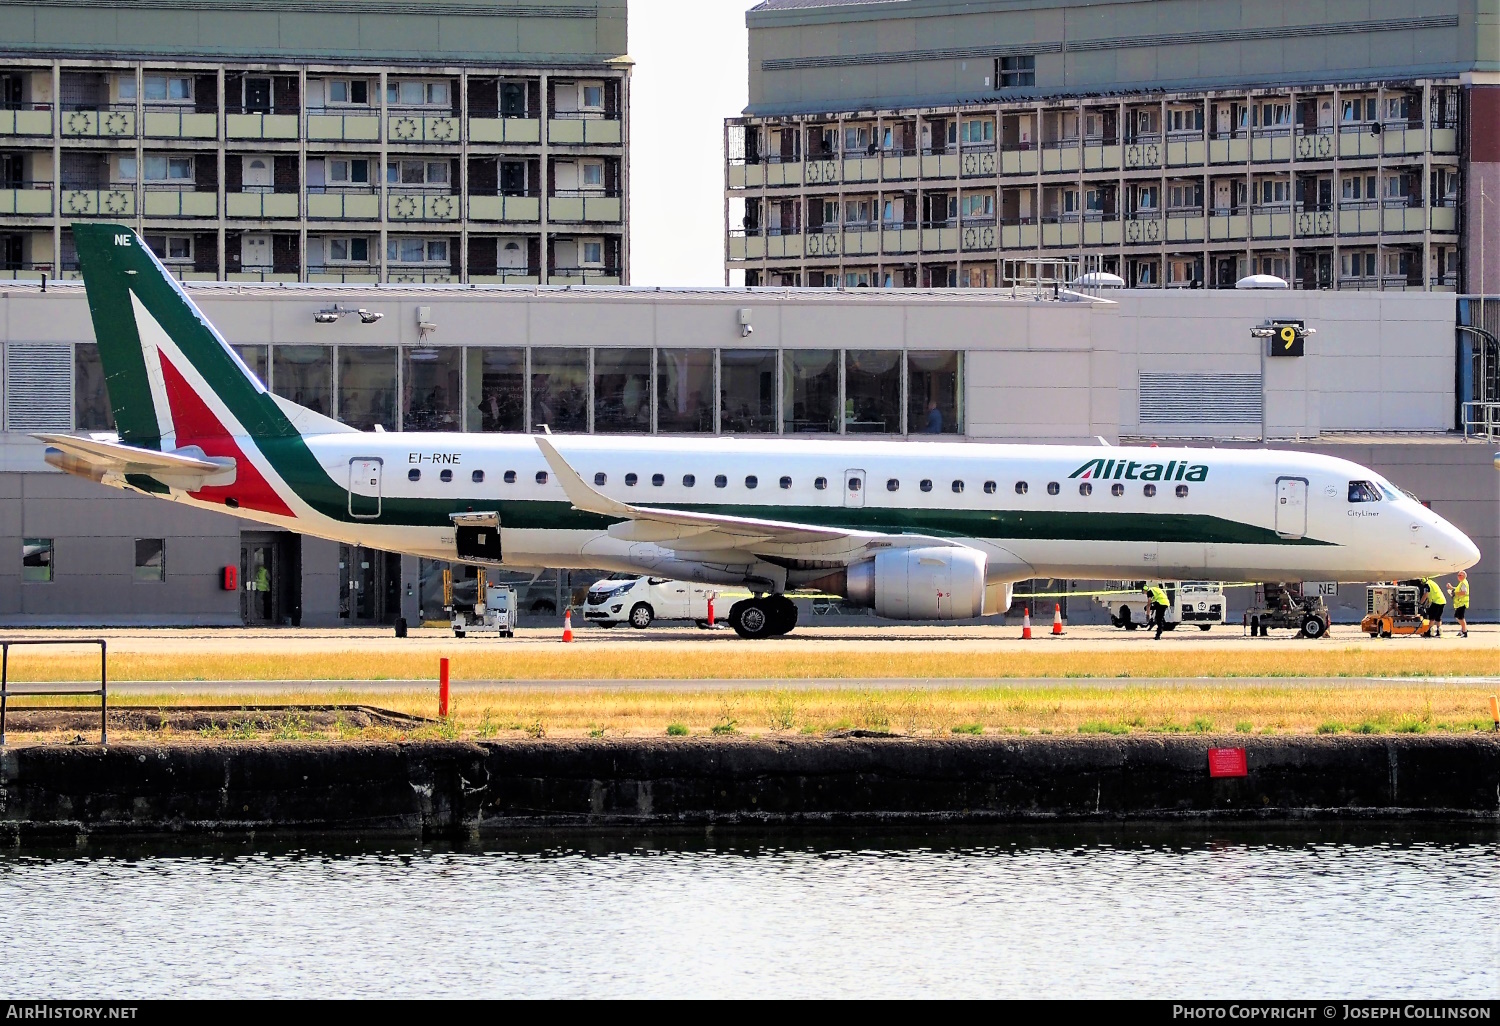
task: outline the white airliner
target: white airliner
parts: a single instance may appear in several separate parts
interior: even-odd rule
[[[119,437],[45,434],[48,461],[71,474],[323,538],[421,556],[495,566],[580,568],[639,573],[750,589],[755,595],[729,610],[730,623],[747,638],[784,634],[797,622],[787,590],[818,587],[891,618],[955,621],[1008,608],[1014,582],[1031,578],[1375,581],[1441,574],[1469,567],[1480,557],[1472,540],[1380,475],[1343,459],[1286,451],[767,439],[360,432],[274,395],[252,374],[130,228],[76,223],[76,241]]]

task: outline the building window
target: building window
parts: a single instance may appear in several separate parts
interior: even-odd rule
[[[96,343],[79,343],[74,346],[74,429],[82,431],[115,431],[115,423],[105,383],[104,372]]]
[[[773,350],[724,350],[720,355],[721,432],[726,433],[775,433],[777,397],[776,388],[777,351]]]
[[[193,98],[193,83],[191,77],[182,77],[155,75],[146,75],[143,80],[144,98],[147,102],[182,103],[190,102]]]
[[[522,348],[476,348],[467,349],[467,430],[485,432],[525,432],[526,354]]]
[[[23,567],[22,580],[28,582],[49,582],[53,580],[53,538],[24,538],[23,543]]]
[[[346,186],[370,184],[370,161],[366,158],[336,158],[327,160],[327,179],[330,184]]]
[[[165,581],[164,558],[164,539],[135,539],[134,546],[135,552],[134,579],[138,581]]]
[[[714,429],[714,351],[705,349],[658,349],[657,354],[657,430],[666,433],[711,433]]]
[[[404,370],[402,430],[410,431],[456,431],[461,429],[462,373],[462,351],[457,347],[405,347],[403,355]]]
[[[272,390],[278,395],[326,416],[333,416],[332,348],[328,346],[308,345],[276,345],[272,352]]]
[[[845,370],[844,428],[845,433],[899,433],[901,429],[900,407],[901,373],[901,354],[897,351],[882,350],[866,351],[853,350],[844,352]]]
[[[418,237],[392,238],[387,239],[387,259],[389,263],[408,265],[449,265],[449,241],[445,238],[426,239]]]
[[[450,166],[447,160],[407,160],[392,160],[387,163],[386,182],[392,185],[427,186],[448,185],[450,181]]]
[[[328,263],[349,263],[367,265],[370,261],[370,239],[361,237],[344,237],[327,239]]]
[[[1000,88],[1010,88],[1031,86],[1035,85],[1035,55],[1013,55],[999,58],[996,63],[995,81]]]
[[[449,81],[445,79],[433,80],[408,80],[388,81],[387,88],[387,104],[408,107],[430,106],[447,108],[451,106],[451,91]]]
[[[337,407],[339,420],[361,431],[371,431],[377,426],[394,431],[396,424],[397,364],[397,348],[391,347],[339,346],[337,355],[338,363]]]
[[[165,263],[191,263],[193,259],[193,237],[189,235],[172,235],[148,234],[144,236],[148,247],[158,259]]]
[[[580,107],[585,110],[602,110],[604,106],[604,88],[602,82],[582,82],[580,86]]]
[[[995,137],[995,124],[992,118],[967,120],[963,122],[961,134],[962,142],[968,146],[984,144],[993,144]]]
[[[838,352],[834,350],[785,350],[783,354],[783,428],[786,433],[824,433],[837,431],[837,408],[839,384],[839,369]]]
[[[646,433],[650,431],[651,349],[609,349],[601,348],[594,351],[593,377],[594,431],[603,433],[614,432]]]
[[[330,79],[325,82],[325,93],[327,102],[331,104],[345,104],[368,105],[369,99],[368,81],[362,80]]]
[[[588,428],[588,350],[580,348],[538,348],[531,351],[531,428],[546,424],[552,432],[586,432]]]
[[[962,353],[951,352],[912,352],[907,354],[908,376],[908,431],[912,433],[937,434],[960,433],[962,429]]]

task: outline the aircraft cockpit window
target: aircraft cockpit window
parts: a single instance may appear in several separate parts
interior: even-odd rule
[[[597,472],[594,476],[594,485],[597,487],[604,487],[607,483],[607,475],[603,472]]]
[[[1349,481],[1348,486],[1348,502],[1353,503],[1376,502],[1382,501],[1383,496],[1377,485],[1368,481]]]
[[[545,471],[538,471],[535,476],[536,483],[539,485],[545,485],[548,480],[548,473]]]
[[[508,484],[512,484],[516,483],[517,477],[516,471],[509,470],[504,473],[503,478],[504,483]]]
[[[411,468],[408,473],[408,479],[414,482],[419,481],[421,476],[421,471],[416,468]]]

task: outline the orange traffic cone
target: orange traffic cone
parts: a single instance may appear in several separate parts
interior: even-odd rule
[[[563,643],[569,643],[573,641],[573,631],[571,621],[571,609],[568,609],[565,613],[562,638]]]
[[[1055,605],[1054,619],[1051,632],[1052,636],[1060,636],[1064,634],[1062,617],[1060,613],[1060,602]]]
[[[1032,637],[1032,631],[1029,611],[1029,607],[1024,607],[1022,640],[1030,640]]]

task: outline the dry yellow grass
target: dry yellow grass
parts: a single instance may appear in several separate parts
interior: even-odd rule
[[[295,715],[284,730],[242,735],[290,739],[317,737],[380,739],[439,737],[482,739],[525,736],[659,736],[676,724],[690,733],[796,734],[854,728],[922,736],[968,733],[1142,733],[1169,732],[1262,733],[1470,731],[1488,729],[1489,687],[1410,684],[1332,686],[1195,684],[1178,686],[1073,682],[1041,686],[997,686],[878,690],[858,687],[793,690],[657,690],[474,688],[454,692],[449,722],[405,732],[384,728],[316,732],[297,729]],[[428,717],[436,713],[436,689],[392,691],[322,690],[293,693],[237,694],[227,701],[223,694],[128,695],[112,705],[144,706],[362,703]],[[222,732],[173,734],[172,740],[223,739]],[[130,736],[162,741],[161,732]]]
[[[823,678],[857,680],[901,679],[1239,677],[1465,677],[1499,673],[1495,650],[1382,646],[1317,649],[1311,645],[1278,651],[1246,650],[1039,651],[1035,653],[951,651],[936,642],[927,648],[890,650],[810,647],[800,650],[732,651],[659,645],[633,648],[537,647],[452,651],[453,680],[519,680],[796,679]],[[264,653],[121,653],[110,655],[110,679],[127,681],[308,680],[416,680],[436,677],[438,652],[316,652],[280,654],[269,643]],[[46,655],[16,649],[11,658],[11,679],[65,681],[97,679],[98,655]]]

